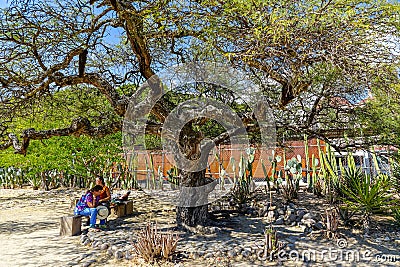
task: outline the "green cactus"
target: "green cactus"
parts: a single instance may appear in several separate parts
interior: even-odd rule
[[[234,200],[237,204],[244,204],[250,197],[252,193],[251,190],[251,186],[253,175],[252,163],[254,162],[255,151],[254,147],[246,149],[247,159],[241,153],[239,165],[239,169],[238,182],[234,186],[232,190],[231,195]]]
[[[174,189],[178,186],[179,186],[180,183],[178,175],[178,169],[176,167],[172,167],[171,169],[167,171],[167,181],[171,184],[171,188]]]
[[[230,163],[232,167],[233,176],[234,180],[233,182],[234,182],[235,185],[237,181],[236,172],[235,159],[232,157],[231,156]]]

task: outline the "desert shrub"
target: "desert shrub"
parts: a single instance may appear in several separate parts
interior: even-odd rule
[[[400,207],[398,207],[394,209],[393,208],[392,215],[395,220],[397,225],[400,226]]]
[[[171,255],[175,252],[179,239],[178,235],[170,233],[162,233],[158,232],[157,225],[155,226],[152,224],[148,223],[144,229],[142,229],[138,235],[137,242],[133,246],[134,250],[137,255],[141,257],[147,262],[152,262],[159,259],[170,259]]]
[[[288,161],[286,167],[285,165],[286,177],[286,184],[282,184],[282,195],[286,202],[290,202],[293,200],[298,198],[299,184],[301,177],[302,171],[301,158],[297,158],[299,159],[293,157],[289,160]]]
[[[341,193],[345,196],[341,199],[343,200],[345,209],[352,211],[361,213],[363,217],[363,224],[365,232],[368,233],[370,226],[372,214],[384,211],[390,209],[394,201],[390,192],[393,185],[391,179],[383,173],[373,178],[369,175],[364,174],[359,168],[350,168],[345,171],[344,176],[344,182],[341,187]]]
[[[392,177],[393,183],[397,193],[400,194],[400,167],[399,163],[395,162],[393,165],[393,170]]]
[[[251,190],[250,183],[249,181],[245,179],[241,179],[236,183],[232,189],[231,193],[231,197],[235,204],[244,204],[251,198],[252,194]]]

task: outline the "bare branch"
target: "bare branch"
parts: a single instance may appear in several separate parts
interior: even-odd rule
[[[16,135],[12,133],[9,134],[9,140],[5,144],[1,145],[1,149],[5,149],[11,146],[13,146],[15,150],[15,153],[26,155],[29,144],[31,140],[42,140],[49,139],[56,136],[78,136],[85,135],[91,137],[101,138],[107,135],[121,131],[122,127],[122,121],[115,122],[105,125],[93,127],[88,119],[79,117],[73,120],[70,127],[59,129],[45,130],[41,131],[37,131],[33,128],[25,130],[23,132],[21,135],[21,141],[19,141]]]

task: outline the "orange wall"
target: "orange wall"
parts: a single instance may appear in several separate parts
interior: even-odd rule
[[[241,156],[241,151],[234,148],[228,145],[221,145],[218,149],[220,162],[217,161],[214,156],[210,156],[210,168],[213,177],[218,178],[220,169],[219,165],[221,164],[229,176],[233,178],[233,173],[231,163],[231,158],[235,158],[236,176],[238,176],[240,156]],[[153,159],[154,172],[157,177],[158,167],[161,166],[164,177],[167,177],[167,171],[173,167],[167,156],[160,151],[150,151],[147,153],[138,154],[137,159],[137,180],[146,179],[146,159],[147,157],[148,167],[150,167],[150,153]],[[298,155],[300,155],[302,159],[303,172],[303,176],[305,176],[306,160],[304,145],[304,141],[291,141],[285,143],[286,148],[275,148],[275,155],[279,155],[282,157],[282,161],[277,164],[277,170],[283,170],[283,150],[285,150],[285,156],[287,160]],[[264,174],[261,163],[260,158],[262,159],[269,173],[268,175],[271,175],[271,163],[268,158],[271,156],[272,150],[268,150],[256,149],[255,158],[253,165],[253,177],[258,178],[264,178]],[[311,162],[312,156],[314,153],[315,158],[319,158],[316,138],[308,141],[309,151],[308,159],[310,168],[311,168]],[[320,144],[322,150],[325,151],[325,143],[321,141]],[[242,152],[243,155],[246,159],[246,154]],[[208,176],[210,172],[207,170]]]

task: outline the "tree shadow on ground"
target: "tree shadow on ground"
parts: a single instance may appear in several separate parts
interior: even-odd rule
[[[24,222],[18,221],[20,222],[8,221],[10,222],[0,223],[0,232],[4,234],[19,234],[32,233],[39,230],[47,229],[51,228],[55,228],[56,224],[53,222],[38,222],[32,223]]]

